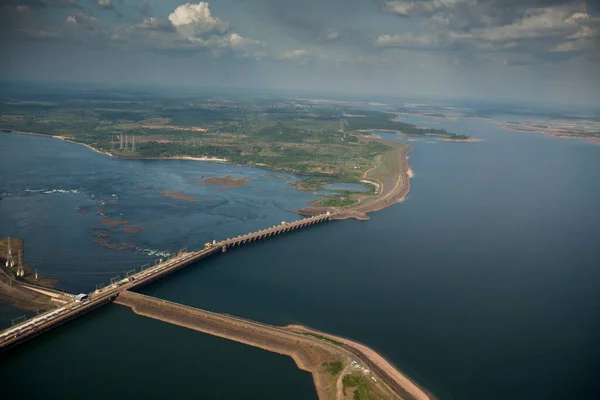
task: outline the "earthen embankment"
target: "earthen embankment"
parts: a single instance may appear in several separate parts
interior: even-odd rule
[[[280,354],[292,357],[299,368],[312,373],[314,382],[320,399],[329,399],[335,397],[335,387],[331,385],[330,377],[323,367],[323,363],[336,361],[338,357],[326,344],[302,335],[290,333],[276,328],[235,317],[222,315],[177,304],[131,292],[125,291],[118,295],[115,303],[130,307],[137,314],[167,322],[180,326],[249,345]]]
[[[388,398],[428,400],[433,398],[373,350],[359,343],[343,338],[333,336],[301,326],[277,327],[233,316],[206,311],[124,290],[114,302],[129,307],[138,314],[184,327],[292,357],[300,369],[311,372],[320,399],[334,399],[338,397],[335,383],[322,364],[342,360],[358,360],[361,364],[369,366],[382,382],[374,386],[374,390]]]

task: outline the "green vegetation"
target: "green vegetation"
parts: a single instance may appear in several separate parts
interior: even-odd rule
[[[360,192],[344,191],[337,191],[339,194],[327,196],[326,199],[319,201],[319,205],[330,207],[343,207],[350,206],[356,203],[358,201],[353,197],[364,193]]]
[[[212,94],[182,95],[157,95],[140,91],[74,91],[54,89],[45,91],[15,91],[9,94],[0,95],[0,129],[22,131],[64,136],[74,141],[123,158],[162,158],[183,156],[224,158],[236,164],[266,167],[272,170],[305,175],[308,179],[295,186],[311,191],[318,190],[322,184],[333,182],[359,182],[365,171],[372,167],[375,158],[400,146],[386,144],[360,133],[365,130],[388,129],[413,135],[434,134],[449,137],[464,137],[441,130],[422,129],[413,125],[391,120],[393,114],[306,100],[259,96],[249,97],[224,95],[217,97]],[[326,205],[343,207],[355,203],[356,193],[339,192],[321,201]],[[365,117],[344,117],[346,134],[340,132],[340,119],[345,114]]]
[[[464,140],[469,139],[469,136],[462,134],[451,134],[449,137],[449,139],[458,140]]]
[[[385,130],[398,131],[408,135],[416,136],[423,135],[429,135],[448,136],[453,135],[444,129],[421,128],[415,125],[393,120],[395,115],[392,114],[374,111],[365,111],[361,110],[361,114],[365,115],[365,117],[361,117],[347,118],[346,120],[349,128],[355,130]]]
[[[333,375],[336,376],[344,369],[344,363],[341,359],[337,361],[329,363],[325,363],[321,364],[326,368],[324,369]]]
[[[348,374],[342,379],[344,395],[347,388],[354,388],[353,400],[369,400],[373,399],[371,391],[370,385],[366,377],[352,374]]]
[[[318,339],[323,341],[328,342],[337,346],[341,346],[341,347],[345,346],[343,344],[339,342],[324,336],[316,334],[308,333],[303,333],[306,335],[311,336]]]

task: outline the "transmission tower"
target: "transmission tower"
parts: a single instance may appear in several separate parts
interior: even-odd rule
[[[10,236],[7,240],[7,255],[6,262],[5,266],[10,268],[14,267],[14,260],[13,260],[11,247],[10,240]]]
[[[136,150],[135,149],[135,136],[136,135],[132,136],[132,151],[134,154]]]
[[[127,151],[128,143],[128,135],[125,135],[125,143],[124,147],[125,151]]]
[[[121,134],[119,135],[120,139],[120,145],[119,149],[122,150],[123,150],[124,145],[123,134]]]
[[[18,259],[18,264],[17,271],[16,275],[19,277],[24,277],[25,273],[23,268],[22,259],[22,248],[19,252]]]

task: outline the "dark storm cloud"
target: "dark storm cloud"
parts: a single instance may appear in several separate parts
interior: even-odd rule
[[[146,17],[153,17],[154,15],[153,9],[147,1],[144,1],[144,2],[136,6],[137,11],[141,14]]]

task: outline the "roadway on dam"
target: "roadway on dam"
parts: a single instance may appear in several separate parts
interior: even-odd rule
[[[129,307],[137,314],[238,342],[292,357],[300,369],[311,372],[320,399],[339,398],[344,397],[336,393],[336,386],[329,371],[325,368],[323,364],[343,360],[347,366],[361,366],[360,371],[370,382],[377,394],[376,398],[388,398],[412,400],[428,400],[432,397],[372,349],[351,340],[330,335],[304,327],[292,326],[274,326],[230,315],[203,310],[129,291],[121,291],[114,303]]]
[[[127,277],[108,286],[90,293],[87,300],[80,302],[72,301],[56,309],[39,315],[12,327],[0,332],[0,351],[11,348],[112,301],[123,291],[138,289],[178,270],[195,263],[208,256],[220,252],[225,252],[229,247],[238,246],[277,235],[311,226],[320,223],[331,220],[332,214],[328,213],[278,225],[265,229],[217,242],[207,243],[204,249],[194,252],[180,252],[174,257],[158,264],[128,275]]]

